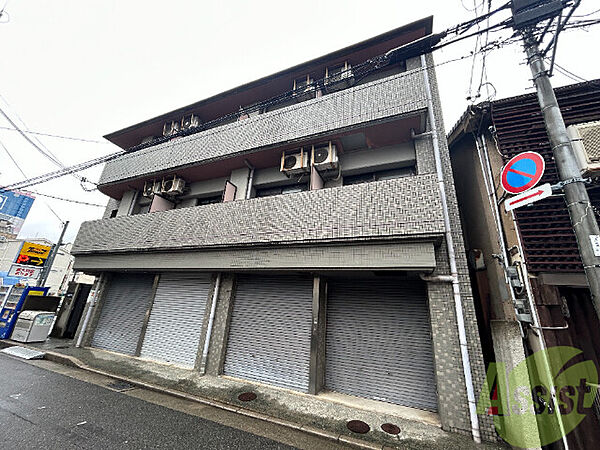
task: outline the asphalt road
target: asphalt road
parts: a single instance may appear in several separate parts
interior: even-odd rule
[[[78,380],[8,356],[0,354],[0,448],[7,449],[144,449],[148,448],[177,449],[289,449],[293,447],[235,428],[143,400],[132,395],[113,391],[101,386]]]

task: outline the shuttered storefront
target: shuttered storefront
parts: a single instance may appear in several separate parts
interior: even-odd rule
[[[328,282],[326,349],[326,388],[332,391],[433,411],[437,410],[437,400],[434,373],[434,361],[425,286],[421,281],[401,281],[382,277],[374,280],[334,279]]]
[[[130,355],[134,355],[138,344],[146,313],[150,304],[154,277],[150,274],[130,274],[118,273],[112,275],[109,281],[98,323],[92,342],[93,347]]]
[[[172,363],[187,367],[193,367],[196,360],[211,279],[210,274],[204,273],[189,274],[185,273],[165,273],[160,275],[159,281],[140,356],[149,359]]]
[[[238,277],[224,367],[224,373],[231,376],[261,382],[304,392],[308,392],[312,307],[312,276],[266,276],[254,275]]]

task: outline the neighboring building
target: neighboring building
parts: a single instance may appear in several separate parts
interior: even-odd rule
[[[0,236],[8,239],[12,239],[16,238],[33,204],[35,197],[28,193],[15,190],[10,191],[0,191]]]
[[[71,278],[74,258],[70,253],[72,244],[64,244],[58,251],[55,258],[48,277],[46,281],[45,286],[50,288],[49,295],[62,295],[66,290],[69,279]],[[30,242],[48,246],[53,246],[52,242],[46,239],[35,239],[10,239],[0,242],[0,272],[5,274],[9,271],[12,264],[14,264],[24,242]],[[14,284],[14,277],[6,277],[6,284]],[[37,280],[35,279],[28,279],[27,283],[33,286]]]
[[[507,214],[502,206],[494,208],[504,198],[499,179],[502,167],[510,158],[524,151],[537,151],[545,158],[546,170],[541,183],[557,184],[559,178],[536,95],[531,94],[479,104],[469,108],[449,136],[451,156],[467,251],[470,256],[473,288],[476,301],[483,350],[487,362],[502,361],[510,368],[541,347],[541,340],[548,347],[566,345],[582,349],[584,359],[592,360],[600,368],[600,325],[592,303],[568,212],[562,195],[555,195]],[[600,120],[600,80],[555,89],[567,126]],[[599,424],[600,406],[598,398],[594,409],[588,410],[586,419],[568,437],[571,448],[592,448],[600,442]],[[509,269],[525,284],[522,289],[511,290],[503,264],[503,254],[507,255]],[[595,182],[587,189],[595,208],[600,207],[600,186]]]
[[[431,34],[432,18],[427,18],[330,54],[108,135],[107,139],[129,152],[105,165],[98,189],[111,197],[103,219],[82,224],[74,245],[75,269],[98,276],[96,305],[82,340],[85,345],[142,358],[179,365],[212,376],[225,375],[311,394],[326,390],[438,413],[443,429],[470,434],[477,423],[470,418],[465,372],[473,379],[475,396],[480,392],[485,375],[440,104],[431,55],[384,59],[378,57],[390,50]],[[459,295],[454,296],[446,237],[451,236],[458,270]],[[483,439],[497,439],[489,416],[478,418]],[[445,183],[449,228],[445,227],[445,212],[436,160]],[[464,350],[468,357],[462,357],[458,330],[465,326]],[[458,320],[454,307],[463,304]]]

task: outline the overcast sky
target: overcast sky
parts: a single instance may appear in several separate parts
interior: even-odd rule
[[[434,0],[358,1],[352,0],[287,2],[270,0],[231,1],[75,0],[10,0],[6,8],[11,21],[0,24],[0,106],[17,121],[21,120],[33,131],[99,140],[103,135],[231,88],[366,39],[427,16],[434,15],[434,33],[475,16],[473,9],[482,0]],[[57,240],[61,224],[50,208],[63,220],[72,221],[66,239],[72,241],[82,221],[98,218],[104,209],[37,197],[19,237],[44,237]],[[529,73],[519,43],[488,54],[487,76],[501,98],[532,91]],[[557,62],[585,79],[599,78],[600,58],[590,58],[590,51],[600,43],[600,25],[591,29],[565,32],[560,37]],[[450,129],[466,108],[473,59],[439,65],[437,70],[446,129]],[[16,132],[0,129],[0,141],[10,150],[28,178],[57,169]],[[118,150],[110,144],[87,143],[47,137],[38,137],[66,166]],[[86,193],[72,176],[30,188],[48,194],[104,205],[108,199],[98,191]],[[439,63],[470,54],[476,42],[472,39],[436,52],[435,59]],[[24,179],[0,146],[0,185]],[[599,8],[598,0],[584,0],[577,14],[586,14]],[[482,61],[475,59],[474,89],[479,83]],[[554,86],[572,84],[571,80],[557,74],[553,79]],[[97,181],[101,171],[100,166],[83,174]],[[500,6],[505,0],[492,0],[492,7]],[[6,121],[0,119],[0,126],[10,126]],[[510,36],[506,31],[498,36]]]

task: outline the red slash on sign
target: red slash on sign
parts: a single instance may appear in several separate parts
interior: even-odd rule
[[[507,212],[517,208],[534,202],[550,196],[552,193],[551,184],[547,183],[542,185],[535,189],[530,190],[525,192],[520,195],[511,198],[505,202],[505,209]]]

